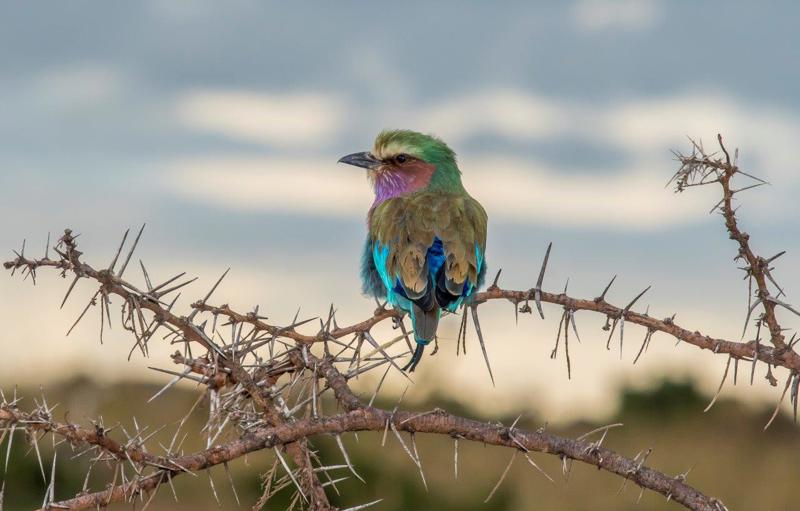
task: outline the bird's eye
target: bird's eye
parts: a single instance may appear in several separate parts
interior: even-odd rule
[[[408,159],[407,155],[403,154],[400,154],[395,157],[395,159],[396,163],[400,164],[405,163]]]

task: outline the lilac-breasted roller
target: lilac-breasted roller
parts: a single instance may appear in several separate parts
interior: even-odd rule
[[[371,151],[351,154],[341,158],[339,162],[365,168],[376,195],[367,217],[368,232],[361,265],[362,291],[383,300],[410,314],[417,348],[404,370],[413,371],[421,359],[425,346],[434,340],[442,309],[453,312],[482,285],[486,268],[484,256],[486,247],[487,217],[485,210],[464,188],[454,152],[442,141],[436,137],[407,130],[392,130],[379,133]]]

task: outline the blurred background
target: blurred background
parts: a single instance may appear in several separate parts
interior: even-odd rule
[[[364,3],[149,0],[133,3],[7,3],[0,6],[0,241],[9,259],[25,238],[28,254],[43,253],[48,231],[55,240],[66,226],[77,232],[88,263],[107,266],[125,229],[148,224],[138,253],[155,279],[185,271],[198,278],[179,307],[202,295],[226,268],[232,268],[215,300],[246,311],[256,305],[276,323],[325,314],[333,302],[340,325],[370,316],[376,304],[359,294],[358,267],[371,193],[363,172],[335,163],[343,154],[369,149],[376,132],[389,127],[436,133],[457,151],[466,187],[489,211],[488,274],[502,268],[501,286],[521,290],[533,286],[547,242],[554,242],[545,288],[587,298],[597,296],[613,274],[619,275],[608,299],[621,306],[651,283],[639,309],[714,336],[740,339],[748,294],[720,217],[707,214],[718,198],[712,187],[675,194],[665,185],[677,166],[669,150],[689,150],[687,135],[713,146],[717,132],[741,151],[740,166],[772,184],[742,195],[739,213],[757,251],[766,257],[787,249],[775,272],[791,300],[799,287],[797,221],[800,182],[794,147],[800,136],[800,43],[795,24],[800,8],[793,3],[585,0],[566,2],[424,2]],[[521,413],[530,428],[547,422],[559,432],[576,435],[604,422],[626,422],[608,438],[625,455],[653,446],[652,465],[674,474],[695,466],[688,480],[737,509],[784,509],[789,509],[789,482],[799,477],[797,430],[783,417],[765,433],[760,431],[780,393],[757,372],[754,385],[725,386],[722,403],[706,415],[701,413],[719,383],[726,360],[656,334],[648,352],[633,366],[644,331],[626,327],[626,345],[606,351],[603,318],[577,313],[582,344],[571,345],[572,379],[568,379],[563,356],[550,360],[560,309],[546,306],[546,321],[523,314],[516,326],[510,303],[482,306],[482,322],[497,383],[493,388],[472,337],[467,357],[454,354],[458,318],[448,318],[440,330],[440,352],[422,363],[404,403],[422,410],[445,403],[469,416],[511,420]],[[197,396],[192,386],[145,407],[146,400],[166,379],[146,367],[169,365],[167,345],[127,361],[132,340],[116,332],[101,347],[95,311],[67,339],[64,334],[95,288],[80,285],[70,304],[57,309],[68,284],[54,273],[40,272],[36,288],[18,279],[0,278],[0,387],[39,397],[39,385],[77,421],[99,415],[179,420]],[[520,460],[491,502],[482,504],[505,465],[508,453],[475,445],[463,454],[464,478],[453,482],[450,444],[432,439],[423,454],[435,483],[426,494],[414,467],[396,444],[382,450],[380,465],[367,457],[378,439],[363,434],[357,447],[371,484],[350,491],[387,498],[375,509],[586,509],[634,508],[638,489],[617,493],[620,481],[578,466],[569,482],[549,483]],[[7,482],[6,507],[23,510],[41,501],[44,488],[36,463],[21,443],[11,462],[22,478]],[[244,507],[259,493],[258,477],[272,462],[254,458],[240,470]],[[187,509],[219,509],[204,480],[181,504]],[[391,407],[406,385],[397,374],[389,376],[384,397]],[[84,472],[76,468],[56,490],[63,498]],[[646,509],[676,509],[654,495],[642,497]],[[153,504],[167,510],[177,506],[166,493]],[[558,463],[542,460],[553,477],[559,475]],[[226,495],[220,507],[235,510],[235,500]]]

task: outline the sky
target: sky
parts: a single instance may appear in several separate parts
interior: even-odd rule
[[[406,128],[438,134],[457,151],[466,188],[487,208],[490,220],[487,259],[491,273],[502,267],[502,287],[530,289],[548,241],[555,243],[545,287],[585,297],[597,296],[612,275],[620,275],[609,297],[622,306],[647,285],[654,285],[641,304],[660,317],[673,315],[686,328],[738,341],[748,293],[719,216],[707,214],[718,198],[711,187],[676,194],[664,186],[677,166],[670,150],[688,150],[688,136],[712,145],[717,132],[741,152],[741,166],[772,184],[742,195],[739,213],[757,251],[766,257],[787,249],[776,270],[790,297],[800,285],[796,231],[800,182],[794,151],[800,136],[800,43],[795,24],[800,8],[794,3],[581,0],[573,2],[306,2],[146,0],[126,3],[87,2],[6,4],[0,10],[0,246],[8,255],[26,239],[30,251],[68,226],[80,234],[87,261],[99,267],[109,262],[124,229],[147,223],[140,254],[151,274],[166,278],[183,270],[200,278],[187,294],[199,298],[227,267],[233,268],[216,298],[245,310],[257,305],[278,323],[289,323],[299,306],[307,316],[322,315],[335,303],[341,325],[367,317],[375,304],[359,294],[358,267],[371,191],[362,171],[335,163],[344,154],[369,149],[381,128]],[[656,334],[649,353],[635,367],[631,363],[644,332],[631,332],[623,351],[606,352],[602,319],[578,313],[582,343],[572,349],[573,377],[568,381],[563,356],[550,360],[560,310],[550,306],[545,322],[526,316],[515,326],[509,303],[483,306],[482,320],[498,385],[492,388],[474,339],[467,357],[454,358],[457,319],[446,319],[441,329],[442,353],[422,363],[409,400],[437,393],[469,399],[487,408],[536,408],[555,418],[605,415],[614,407],[613,390],[622,384],[647,385],[667,374],[694,377],[713,392],[726,361]],[[37,287],[6,276],[0,280],[0,386],[88,372],[100,378],[155,377],[145,367],[161,364],[169,345],[153,352],[153,360],[126,359],[131,341],[118,333],[100,347],[95,313],[68,338],[63,335],[94,289],[86,284],[63,310],[57,309],[67,284],[55,274],[41,274]],[[763,384],[724,391],[748,399],[776,399],[776,392]],[[403,378],[397,376],[389,391],[402,392]],[[783,315],[787,328],[796,319]]]

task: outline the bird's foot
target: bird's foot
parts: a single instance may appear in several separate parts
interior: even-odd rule
[[[407,365],[403,367],[403,371],[413,372],[421,360],[424,351],[425,345],[417,343],[414,353],[411,359]]]

